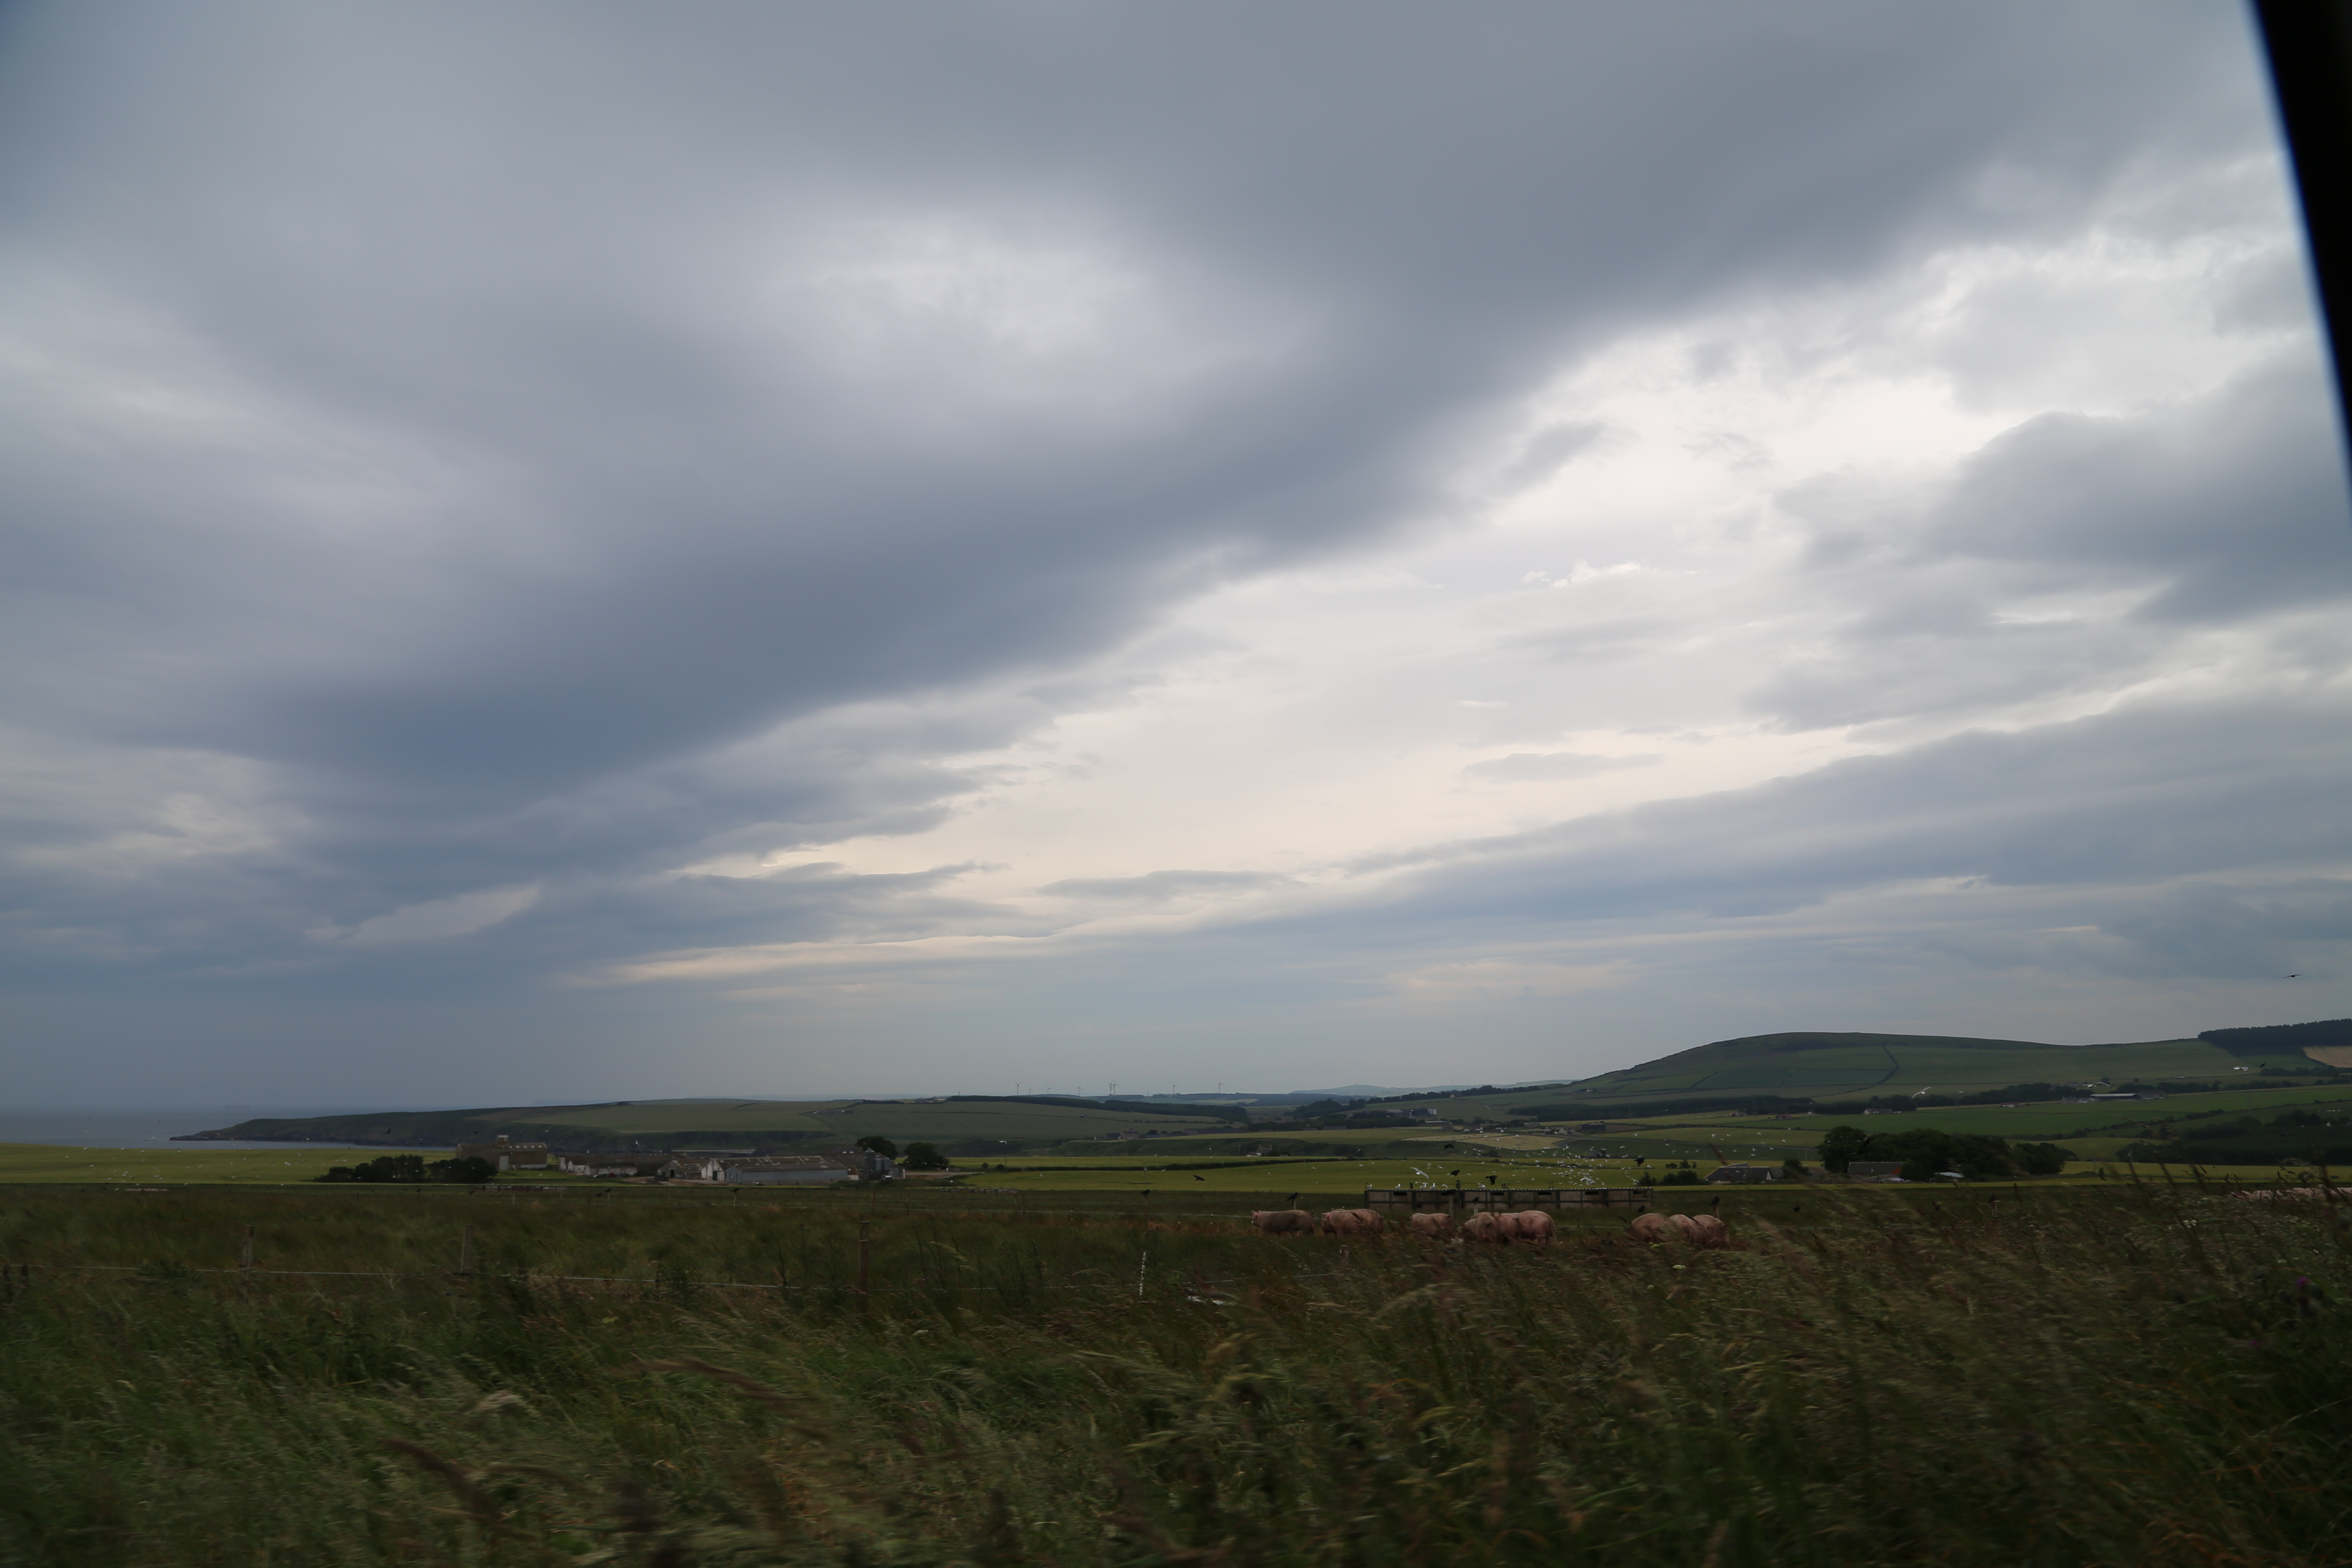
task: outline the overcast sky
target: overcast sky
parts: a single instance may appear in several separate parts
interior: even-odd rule
[[[0,833],[5,1093],[20,1102],[458,1104],[667,1095],[1317,1087],[1579,1077],[1716,1037],[1806,1027],[2118,1041],[2352,1013],[2352,521],[2287,181],[2245,14],[2224,0],[1925,4],[976,0],[870,4],[78,0],[12,6],[0,31]]]

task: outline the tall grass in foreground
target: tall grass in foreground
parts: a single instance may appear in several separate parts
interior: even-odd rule
[[[1861,1195],[1801,1233],[1750,1224],[1727,1253],[1645,1248],[1598,1233],[1541,1253],[1260,1240],[1207,1226],[924,1216],[882,1229],[864,1309],[854,1293],[855,1216],[624,1209],[486,1217],[477,1265],[499,1278],[240,1279],[190,1271],[250,1222],[281,1267],[447,1269],[451,1207],[289,1197],[11,1197],[0,1226],[0,1560],[54,1564],[1411,1563],[1815,1564],[2332,1563],[2352,1560],[2352,1326],[2338,1308],[2352,1240],[2326,1210],[2154,1191],[1925,1209]],[[640,1283],[557,1283],[549,1276],[594,1272]],[[804,1289],[722,1289],[748,1277]],[[77,1267],[144,1262],[117,1277]]]

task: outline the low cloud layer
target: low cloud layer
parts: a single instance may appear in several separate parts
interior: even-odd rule
[[[168,1099],[250,1077],[301,1100],[421,1100],[998,1087],[1009,1077],[1425,1080],[1433,1045],[1495,1077],[1570,1076],[1728,1031],[1885,1026],[2095,1038],[2352,1011],[2335,953],[2347,861],[2327,789],[2340,776],[2352,531],[2280,163],[2243,18],[2209,5],[1496,7],[1470,19],[1401,4],[1145,10],[1015,1],[899,9],[415,5],[369,15],[261,3],[185,12],[131,2],[16,7],[0,26],[0,349],[10,362],[0,653],[0,847],[18,1081],[37,1099],[106,1094],[128,1068]]]

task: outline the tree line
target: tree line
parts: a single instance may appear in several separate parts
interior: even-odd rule
[[[2043,1142],[2014,1143],[1991,1135],[1948,1132],[1929,1126],[1874,1133],[1850,1125],[1839,1125],[1826,1132],[1816,1152],[1826,1169],[1843,1175],[1853,1162],[1899,1162],[1905,1181],[1927,1181],[1945,1172],[1956,1172],[1973,1180],[2010,1179],[2021,1175],[2056,1175],[2075,1154],[2063,1146]]]
[[[484,1184],[495,1181],[499,1173],[494,1162],[476,1156],[457,1157],[428,1163],[419,1154],[385,1155],[353,1166],[336,1166],[312,1180],[326,1183],[373,1183],[415,1184],[430,1183]]]

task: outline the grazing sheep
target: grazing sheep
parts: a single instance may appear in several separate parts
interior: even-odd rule
[[[1328,1210],[1322,1215],[1318,1229],[1321,1234],[1333,1235],[1378,1234],[1383,1229],[1383,1220],[1378,1213],[1369,1208]]]
[[[1730,1232],[1724,1221],[1713,1214],[1687,1215],[1646,1212],[1634,1216],[1628,1226],[1632,1236],[1645,1243],[1680,1241],[1708,1249],[1719,1248],[1727,1245]]]
[[[1252,1223],[1261,1235],[1312,1235],[1316,1228],[1314,1216],[1307,1211],[1296,1209],[1275,1211],[1252,1211]]]

